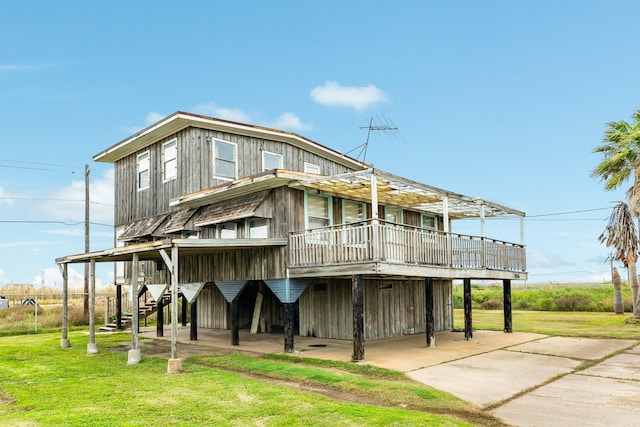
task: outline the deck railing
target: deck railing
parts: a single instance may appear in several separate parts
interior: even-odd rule
[[[354,224],[345,224],[291,233],[289,237],[289,263],[291,267],[300,267],[362,262],[380,261],[415,265],[438,266],[462,269],[487,269],[520,272],[526,271],[525,249],[522,245],[481,237],[444,232],[391,223],[380,220],[368,220]]]

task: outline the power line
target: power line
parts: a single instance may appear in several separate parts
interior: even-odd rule
[[[0,220],[0,223],[11,223],[22,224],[20,223],[29,224],[60,224],[68,226],[74,226],[82,224],[85,224],[85,221],[74,221],[48,220]],[[115,227],[111,224],[107,224],[94,222],[89,222],[89,224],[102,226],[109,227]]]
[[[43,198],[21,197],[13,197],[1,196],[0,200],[17,200],[40,201],[54,201],[77,202],[86,202],[82,199],[73,199],[51,198]],[[90,203],[98,205],[111,206],[115,205],[94,201],[90,201]]]

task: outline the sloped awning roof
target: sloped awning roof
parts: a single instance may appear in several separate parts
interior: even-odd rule
[[[141,238],[145,238],[151,236],[167,218],[170,214],[163,214],[157,216],[133,221],[117,239],[121,241],[129,241]]]
[[[171,233],[176,233],[185,230],[186,223],[190,220],[197,210],[197,208],[192,208],[190,209],[184,209],[180,210],[173,214],[167,223],[162,229],[162,232],[166,234]]]
[[[266,197],[270,190],[263,190],[251,194],[222,201],[203,207],[200,213],[193,223],[197,226],[204,226],[251,217],[256,215],[256,210]]]

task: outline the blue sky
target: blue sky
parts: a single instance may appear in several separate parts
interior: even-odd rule
[[[630,1],[485,1],[335,1],[309,2],[295,1],[179,2],[157,1],[61,2],[25,1],[0,3],[0,283],[61,284],[54,258],[84,251],[84,164],[91,165],[91,250],[113,247],[111,165],[91,162],[92,156],[164,116],[180,110],[290,130],[343,152],[363,144],[370,118],[397,126],[396,134],[373,133],[365,159],[381,169],[448,190],[500,203],[526,212],[525,231],[530,282],[566,282],[599,279],[609,276],[608,250],[597,242],[614,202],[624,198],[624,190],[607,192],[588,174],[600,159],[591,151],[599,142],[607,122],[629,118],[640,105],[639,3]],[[487,236],[520,242],[519,221],[498,220],[487,222]],[[480,234],[479,223],[453,224],[454,231]],[[105,284],[112,280],[112,268],[101,265],[97,275]],[[82,273],[82,266],[76,266],[74,276]]]

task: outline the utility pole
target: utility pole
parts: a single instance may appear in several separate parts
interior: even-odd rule
[[[89,182],[89,176],[90,172],[88,164],[85,164],[85,253],[90,252],[89,230],[90,213]],[[89,310],[89,263],[84,263],[84,278],[83,301],[83,312],[85,317],[88,316]]]

